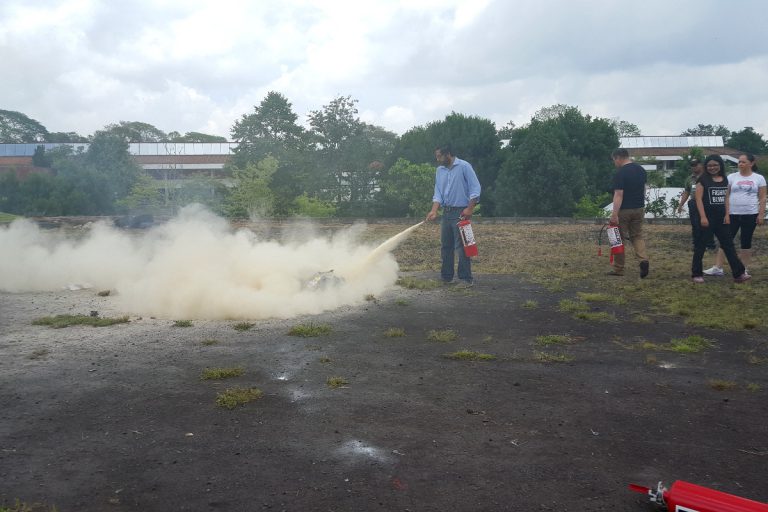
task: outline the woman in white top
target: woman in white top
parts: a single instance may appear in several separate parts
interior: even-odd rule
[[[754,155],[750,154],[741,154],[738,163],[739,172],[728,175],[729,184],[727,193],[730,206],[730,233],[733,238],[740,230],[740,248],[739,257],[746,267],[750,264],[752,252],[751,247],[753,234],[756,226],[764,224],[766,211],[766,179],[759,174]],[[721,249],[717,254],[715,263],[713,267],[704,271],[704,275],[723,275],[723,253]]]

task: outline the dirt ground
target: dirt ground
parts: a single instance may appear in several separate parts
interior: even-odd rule
[[[654,510],[645,497],[626,490],[629,482],[649,485],[681,479],[760,501],[768,501],[767,365],[747,363],[747,354],[767,348],[761,333],[712,331],[688,327],[677,317],[651,316],[651,322],[633,322],[634,308],[592,303],[592,310],[614,312],[620,321],[607,323],[579,320],[558,309],[558,302],[573,292],[553,293],[513,275],[480,275],[471,291],[442,287],[428,291],[396,287],[363,305],[311,317],[257,322],[249,331],[236,331],[232,321],[195,321],[191,327],[175,327],[172,321],[132,317],[127,325],[55,329],[30,324],[38,317],[60,314],[115,316],[111,298],[97,296],[94,290],[9,294],[0,292],[0,503],[42,503],[61,512],[111,511],[228,510],[349,511]],[[660,343],[694,334],[716,341],[714,348],[694,355],[641,348],[642,341]],[[257,387],[265,393],[261,399],[229,411],[216,405],[216,395],[231,386]],[[293,325],[328,323],[333,329],[327,337],[303,338],[287,335]],[[245,375],[222,381],[201,380],[201,371],[213,367],[243,367]],[[444,355],[462,349],[495,355],[495,360],[480,362],[451,360]],[[569,343],[538,347],[536,335],[567,334]],[[428,332],[451,328],[459,337],[451,342],[429,341]],[[570,355],[569,362],[543,362],[537,353]],[[340,389],[330,389],[325,382],[336,375],[349,383]],[[737,386],[721,391],[710,385],[714,378]],[[386,337],[390,328],[403,329],[405,337]],[[419,273],[416,277],[435,278],[434,273]]]

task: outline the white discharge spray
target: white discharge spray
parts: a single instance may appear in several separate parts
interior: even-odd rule
[[[128,313],[168,318],[207,319],[242,319],[287,318],[302,314],[314,314],[363,301],[366,295],[382,293],[396,281],[398,266],[391,252],[420,223],[391,238],[376,248],[357,242],[356,237],[360,230],[353,227],[323,238],[316,236],[289,241],[261,240],[249,230],[233,231],[227,222],[198,206],[186,208],[168,223],[138,234],[121,231],[106,224],[96,224],[77,237],[41,230],[31,221],[18,220],[0,230],[0,292],[61,291],[74,283],[100,290],[113,290],[118,307]],[[313,276],[331,269],[339,280],[334,285],[315,289],[306,286]]]

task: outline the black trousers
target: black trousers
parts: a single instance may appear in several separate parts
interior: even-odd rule
[[[713,235],[718,239],[720,246],[724,253],[728,261],[733,277],[739,277],[745,272],[745,268],[738,256],[736,252],[731,235],[729,225],[724,224],[724,212],[721,214],[715,212],[711,213],[707,212],[707,217],[710,225],[706,228],[702,227],[699,231],[694,241],[694,251],[692,261],[691,273],[692,277],[699,277],[703,276],[703,266],[702,264],[703,256],[706,251],[706,240]]]
[[[692,245],[695,251],[695,242],[701,230],[700,220],[700,216],[697,208],[695,202],[689,201],[688,204],[689,214],[689,218],[691,226],[692,236]],[[714,234],[711,230],[706,234],[705,243],[706,249],[713,251],[717,249],[714,239]]]

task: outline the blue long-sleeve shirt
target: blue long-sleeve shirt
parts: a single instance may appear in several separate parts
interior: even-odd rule
[[[478,200],[481,193],[481,186],[474,170],[471,165],[467,162],[458,158],[454,158],[454,162],[450,168],[441,165],[437,167],[436,171],[435,186],[433,198],[433,202],[438,203],[444,207],[466,207],[471,199]]]

